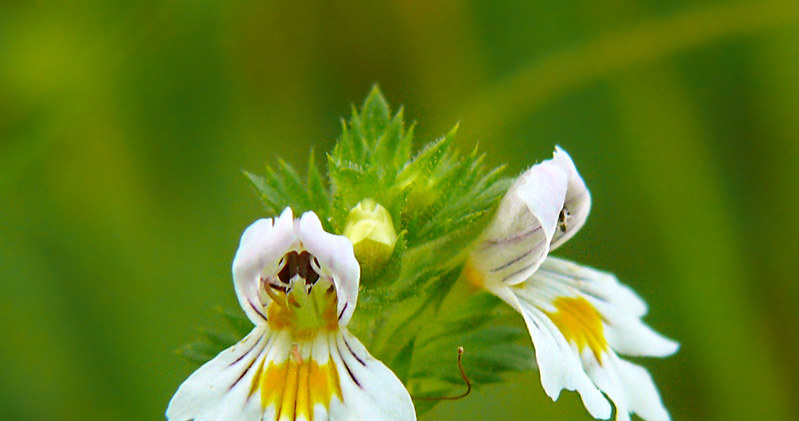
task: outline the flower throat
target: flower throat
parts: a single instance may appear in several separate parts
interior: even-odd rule
[[[338,328],[337,307],[337,298],[335,288],[329,280],[320,276],[321,268],[317,259],[306,250],[287,252],[279,263],[280,269],[275,277],[264,279],[262,285],[263,290],[272,299],[267,308],[267,317],[270,327],[276,330],[289,329],[296,338],[311,339],[322,329],[333,332]]]

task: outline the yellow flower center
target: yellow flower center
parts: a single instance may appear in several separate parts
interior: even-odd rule
[[[323,285],[315,285],[309,292],[303,287],[294,288],[287,293],[282,292],[272,293],[273,300],[267,308],[267,317],[269,326],[273,331],[290,330],[292,337],[296,340],[312,340],[320,331],[333,332],[338,329],[337,304],[335,289],[330,283],[326,289]]]
[[[321,331],[330,332],[338,330],[337,299],[335,287],[328,278],[318,275],[319,265],[315,257],[306,251],[293,251],[286,254],[281,261],[282,268],[275,277],[270,277],[262,285],[263,291],[272,299],[266,310],[268,325],[274,331],[289,330],[293,339],[299,341],[311,340]]]

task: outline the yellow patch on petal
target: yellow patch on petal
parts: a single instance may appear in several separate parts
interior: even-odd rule
[[[275,421],[302,419],[313,421],[313,407],[319,403],[327,409],[334,396],[342,401],[342,393],[337,369],[331,359],[326,364],[318,364],[312,358],[298,361],[291,357],[280,364],[272,364],[264,370],[263,361],[257,370],[252,382],[251,389],[251,395],[260,389],[262,407],[265,409],[271,407],[275,408]]]
[[[558,311],[547,314],[553,322],[568,340],[576,344],[581,352],[587,347],[591,349],[598,362],[602,362],[601,355],[603,351],[607,349],[607,342],[605,338],[601,317],[596,309],[584,297],[559,297],[552,302]]]
[[[479,289],[485,289],[484,285],[485,281],[485,277],[482,271],[476,268],[470,257],[466,262],[462,274],[469,284]]]

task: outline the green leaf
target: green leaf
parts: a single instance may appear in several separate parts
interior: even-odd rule
[[[315,211],[327,230],[331,228],[327,219],[330,215],[332,206],[332,197],[326,188],[322,177],[313,158],[312,151],[305,179],[301,177],[291,164],[279,159],[277,170],[268,165],[263,176],[256,175],[244,170],[245,175],[260,194],[261,199],[265,206],[269,216],[278,216],[287,206],[293,209],[295,216],[307,211]]]
[[[307,179],[308,192],[310,199],[310,209],[325,215],[330,215],[331,200],[329,192],[325,185],[325,183],[315,161],[314,151],[312,149],[309,155],[309,160],[306,181]]]
[[[222,316],[230,327],[235,338],[242,338],[248,334],[253,328],[253,324],[240,309],[220,308],[218,311]]]
[[[372,143],[372,150],[377,143],[376,140],[382,136],[388,125],[391,116],[388,104],[377,85],[374,85],[364,103],[360,114],[361,118],[364,138],[364,143],[368,145]]]

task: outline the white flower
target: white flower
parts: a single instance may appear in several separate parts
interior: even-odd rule
[[[610,274],[553,257],[548,257],[549,252],[573,236],[586,221],[590,208],[590,195],[568,154],[557,147],[553,159],[535,165],[516,180],[500,204],[495,217],[479,239],[466,264],[463,275],[467,281],[498,296],[523,316],[534,345],[543,389],[555,401],[563,389],[578,391],[586,408],[594,418],[608,419],[612,409],[603,393],[615,404],[617,420],[628,420],[632,412],[647,420],[669,420],[669,415],[649,374],[645,369],[620,358],[618,354],[633,356],[667,356],[677,351],[678,344],[659,335],[640,320],[647,310],[646,305],[638,295]]]
[[[391,370],[371,356],[365,348],[346,328],[356,306],[359,280],[359,266],[354,256],[352,244],[345,237],[325,233],[316,215],[310,211],[295,220],[290,209],[286,209],[278,219],[259,219],[244,232],[233,266],[235,288],[240,304],[255,327],[245,338],[198,369],[181,385],[169,404],[166,415],[170,421],[353,420],[416,420],[415,411],[409,394]]]

